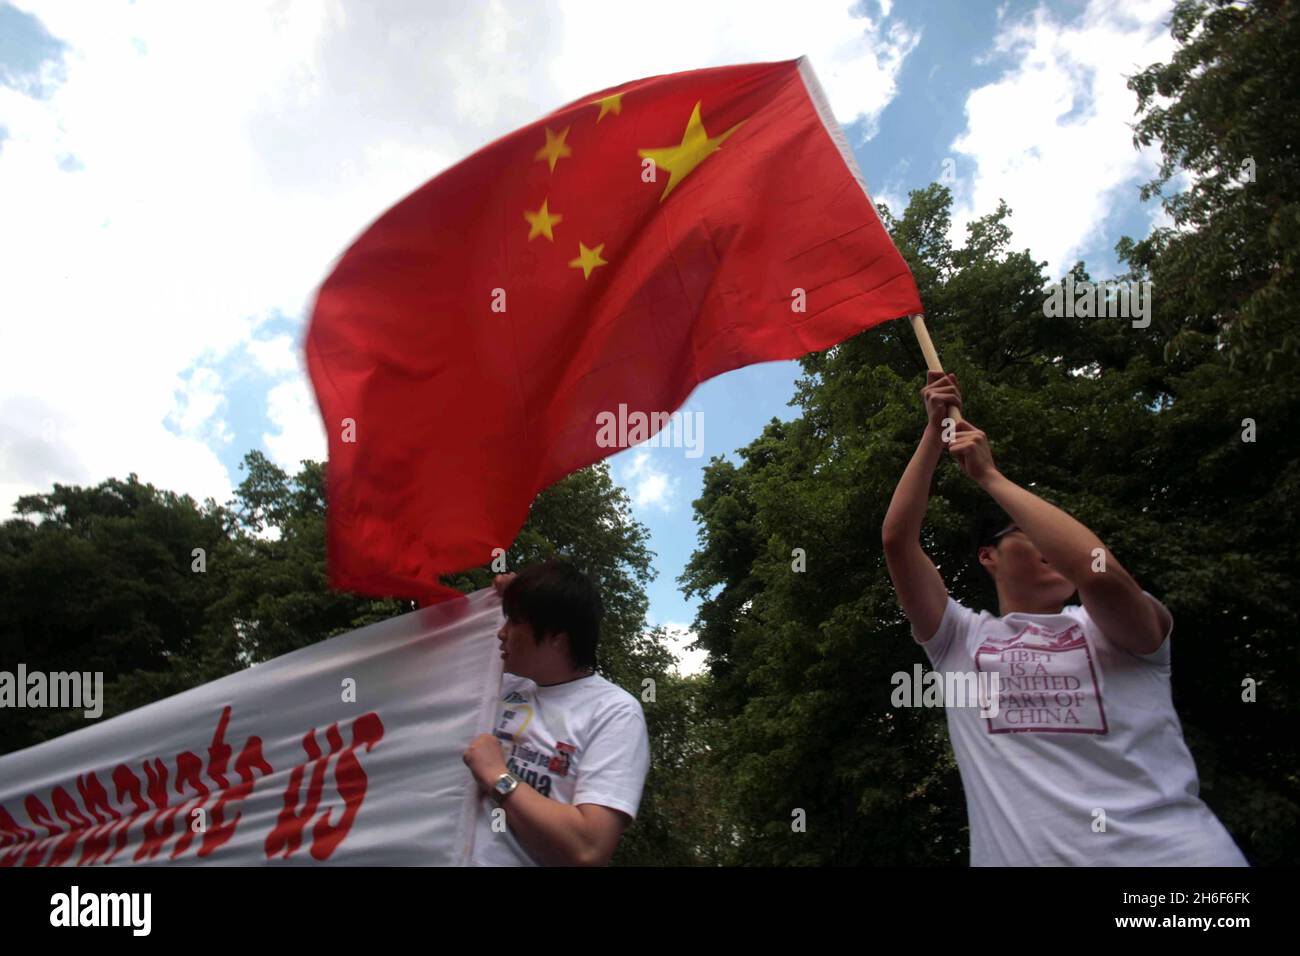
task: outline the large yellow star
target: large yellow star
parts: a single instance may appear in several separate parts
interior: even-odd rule
[[[580,240],[579,245],[579,256],[569,262],[569,267],[582,269],[584,273],[584,280],[588,279],[591,273],[596,267],[609,264],[600,257],[605,244],[601,243],[593,249],[589,249]]]
[[[594,101],[591,105],[599,105],[600,111],[596,122],[599,123],[607,113],[612,113],[616,115],[621,115],[621,93],[617,93]]]
[[[537,212],[526,211],[522,214],[531,227],[528,236],[529,241],[539,235],[544,235],[549,241],[554,241],[552,229],[554,225],[560,223],[563,219],[562,214],[550,214],[548,208],[548,199],[545,199]]]
[[[661,195],[660,202],[664,201],[669,193],[706,158],[719,149],[720,145],[744,122],[738,123],[719,136],[710,138],[702,123],[700,115],[700,102],[697,102],[688,122],[680,144],[674,147],[637,150],[640,156],[654,161],[656,167],[669,170],[670,178],[667,186]]]
[[[545,127],[546,145],[537,151],[535,155],[536,160],[544,160],[548,162],[550,171],[553,172],[559,158],[570,156],[572,151],[570,147],[566,145],[564,141],[571,127],[565,127],[557,136],[549,127]]]

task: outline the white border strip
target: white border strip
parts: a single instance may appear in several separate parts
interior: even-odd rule
[[[801,56],[798,61],[798,70],[807,92],[827,132],[838,149],[848,169],[860,186],[878,220],[880,217],[868,190],[864,175],[858,165],[843,130],[834,116],[827,99],[807,56]]]
[[[455,844],[457,856],[450,863],[455,866],[472,866],[478,816],[481,811],[482,798],[476,781],[471,774],[466,774],[466,785],[456,831]],[[488,665],[479,690],[479,709],[476,721],[475,734],[491,733],[495,725],[502,678],[503,664],[494,642],[489,640],[483,644],[489,650]],[[484,619],[484,628],[500,629],[493,622],[493,616],[500,613],[501,603],[500,598],[483,592],[495,590],[490,586],[471,595],[470,600],[481,599],[483,606],[476,612]]]

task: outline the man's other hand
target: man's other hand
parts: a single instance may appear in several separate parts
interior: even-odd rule
[[[956,423],[953,439],[949,446],[949,451],[957,462],[964,473],[978,484],[982,484],[998,473],[994,463],[985,433],[966,420]]]
[[[499,740],[491,734],[485,733],[476,736],[463,755],[463,760],[483,791],[488,792],[500,775],[507,772],[502,746]]]

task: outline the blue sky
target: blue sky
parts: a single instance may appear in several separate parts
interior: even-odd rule
[[[1118,268],[1112,249],[1120,235],[1144,236],[1160,212],[1138,203],[1137,188],[1154,170],[1158,155],[1131,146],[1134,104],[1123,77],[1171,54],[1167,2],[959,2],[712,2],[423,2],[214,5],[204,18],[189,3],[0,2],[0,508],[7,512],[18,495],[135,472],[161,486],[224,502],[239,479],[238,462],[255,447],[286,467],[324,453],[323,435],[301,364],[300,343],[313,292],[347,242],[394,201],[484,143],[575,97],[637,77],[705,66],[809,56],[855,151],[873,196],[900,213],[908,192],[951,174],[957,244],[968,221],[1009,202],[1014,247],[1030,249],[1054,279],[1079,258],[1099,277]],[[703,455],[672,447],[628,449],[610,460],[657,555],[651,622],[687,629],[695,613],[675,584],[697,540],[691,509],[710,455],[735,456],[773,417],[788,419],[798,365],[783,361],[738,370],[701,385],[683,408],[704,415]]]

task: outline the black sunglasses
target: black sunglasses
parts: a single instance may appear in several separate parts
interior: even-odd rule
[[[986,539],[982,546],[991,545],[1007,534],[1021,530],[1018,526],[1013,523],[1001,531],[994,534]]]

